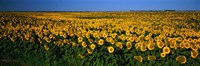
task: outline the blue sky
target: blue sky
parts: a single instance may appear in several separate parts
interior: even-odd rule
[[[168,9],[173,10],[200,10],[200,0],[0,0],[0,11],[120,11],[137,10],[164,10]]]

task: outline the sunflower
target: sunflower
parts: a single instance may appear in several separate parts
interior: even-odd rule
[[[148,60],[156,60],[156,56],[152,55],[148,55]]]
[[[68,43],[69,41],[66,39],[63,40],[64,43]]]
[[[154,45],[155,44],[149,43],[147,46],[147,47],[149,50],[153,50],[155,48]]]
[[[171,43],[170,46],[170,48],[175,48],[176,47],[176,43]]]
[[[142,62],[143,58],[140,56],[134,56],[134,59],[139,60],[137,61]]]
[[[72,42],[72,46],[75,47],[78,45],[74,42]]]
[[[182,41],[179,45],[180,48],[183,49],[185,47],[183,42]]]
[[[109,53],[113,53],[114,52],[114,48],[112,46],[108,46],[107,48]]]
[[[92,39],[88,39],[89,43],[93,43],[95,41]]]
[[[91,44],[90,47],[93,51],[94,50],[96,46],[95,44]]]
[[[145,36],[145,40],[149,40],[151,38],[149,36]]]
[[[104,39],[105,38],[109,35],[105,32],[103,34]]]
[[[191,51],[191,56],[192,58],[196,58],[198,55],[198,51]]]
[[[199,49],[200,49],[200,43],[199,40],[196,44]]]
[[[130,42],[126,42],[126,46],[129,51],[132,47],[132,43]]]
[[[110,37],[115,38],[117,35],[117,33],[114,33],[110,35],[112,36]]]
[[[111,37],[107,37],[106,40],[107,42],[111,42],[112,38]]]
[[[170,53],[170,48],[166,46],[166,47],[163,48],[163,53],[168,54]]]
[[[130,37],[129,40],[130,42],[134,42],[134,38],[132,37]]]
[[[88,45],[84,42],[82,42],[82,47],[86,48],[87,46]]]
[[[90,33],[88,32],[85,34],[86,38],[90,38]]]
[[[161,49],[163,46],[164,48],[164,43],[163,42],[159,40],[158,42],[157,40],[157,47]]]
[[[85,56],[81,54],[77,55],[82,59],[86,58],[85,57]]]
[[[187,61],[186,57],[181,55],[177,56],[175,60],[182,64],[185,64]]]
[[[137,50],[140,49],[140,45],[141,44],[137,43],[134,45]]]
[[[195,51],[199,50],[197,49],[199,48],[195,45],[197,44],[192,44],[194,45],[191,45],[191,49]]]
[[[47,52],[49,49],[49,47],[45,44],[44,43],[44,48]]]
[[[104,40],[102,39],[101,38],[98,42],[99,45],[103,45],[104,44]]]
[[[82,42],[83,38],[82,37],[78,37],[78,42]]]
[[[188,43],[184,43],[184,47],[187,49],[188,49],[192,46]]]
[[[126,35],[130,35],[130,31],[126,31]]]
[[[93,50],[89,49],[87,49],[88,54],[92,54],[93,52]]]
[[[141,51],[146,51],[147,49],[148,48],[144,45],[141,45],[140,48]]]
[[[110,42],[112,45],[116,43],[114,42],[116,41],[112,40]]]
[[[163,51],[160,55],[163,59],[166,55]]]
[[[122,49],[123,47],[122,43],[121,42],[117,42],[116,45],[118,48]]]
[[[178,37],[174,39],[177,41],[180,42],[182,41],[182,38],[180,37]]]
[[[123,33],[120,38],[121,40],[125,41],[126,39],[125,35]]]

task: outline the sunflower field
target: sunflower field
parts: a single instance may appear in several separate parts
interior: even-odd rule
[[[34,66],[136,66],[154,66],[152,65],[161,66],[181,66],[179,65],[188,66],[196,66],[200,65],[200,57],[199,53],[200,45],[200,12],[0,12],[0,65],[5,64],[6,61],[18,61],[21,65]]]

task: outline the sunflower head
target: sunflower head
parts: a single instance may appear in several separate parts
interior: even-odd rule
[[[188,49],[192,46],[188,43],[184,43],[184,47],[187,49]]]
[[[44,48],[47,52],[49,49],[49,47],[45,44],[44,43]]]
[[[141,45],[140,48],[140,50],[144,52],[145,50],[146,52],[147,48],[145,45]]]
[[[147,46],[147,47],[149,50],[153,50],[155,48],[153,43],[149,43]]]
[[[81,43],[83,44],[81,44],[83,48],[86,48],[87,46],[88,45],[84,42]]]
[[[191,51],[191,56],[192,58],[196,58],[198,55],[198,51]]]
[[[143,58],[140,56],[134,56],[134,60],[135,59],[140,62],[142,62]]]
[[[163,52],[166,54],[169,54],[170,52],[170,48],[166,46],[166,47],[163,48]]]
[[[175,60],[180,63],[183,64],[185,64],[187,61],[186,57],[181,55],[180,55],[178,56],[177,56]]]
[[[163,51],[160,55],[163,59],[166,55]]]
[[[117,42],[116,45],[118,48],[122,49],[123,48],[123,44],[121,42]]]
[[[101,38],[98,42],[99,45],[103,45],[104,44],[104,40],[102,39]]]
[[[87,49],[88,54],[92,54],[93,52],[93,50],[89,49]]]
[[[194,45],[191,45],[191,49],[194,51],[197,51],[198,49],[197,45],[196,44],[192,44]]]
[[[148,55],[148,60],[156,60],[156,56],[152,55]]]
[[[92,39],[88,39],[89,43],[93,43],[95,41]]]
[[[78,42],[82,42],[83,38],[82,37],[78,37]]]
[[[116,41],[112,40],[110,42],[112,45],[116,43],[114,42]]]
[[[164,47],[165,44],[160,40],[158,40],[157,43],[157,47],[161,49],[163,47]]]
[[[180,48],[183,49],[185,47],[183,42],[182,41],[179,45]]]
[[[126,42],[126,46],[129,51],[132,47],[132,43],[130,42]]]
[[[96,46],[95,44],[91,44],[90,47],[93,51],[94,50]]]
[[[107,49],[109,53],[113,53],[114,52],[114,48],[112,46],[108,46]]]

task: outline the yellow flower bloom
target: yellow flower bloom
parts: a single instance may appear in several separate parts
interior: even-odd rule
[[[191,56],[192,58],[196,58],[198,55],[198,51],[191,51]]]
[[[192,46],[191,44],[191,48],[193,51],[197,51],[198,49],[198,48],[194,43]]]
[[[182,55],[178,56],[177,56],[175,60],[182,64],[184,64],[188,61],[187,60],[185,56],[180,56]]]
[[[160,55],[163,59],[166,55],[163,51]]]
[[[134,60],[135,59],[140,62],[144,61],[142,60],[144,59],[140,56],[134,56]]]
[[[175,40],[179,42],[183,41],[182,40],[182,38],[181,37],[177,37]]]
[[[90,47],[93,51],[94,50],[96,46],[95,44],[91,44]]]
[[[104,44],[104,40],[102,39],[101,38],[98,42],[99,45],[103,45]]]
[[[78,37],[78,42],[82,42],[83,38],[82,37]]]
[[[165,44],[161,41],[159,41],[161,40],[157,41],[157,47],[161,49],[163,47],[164,47]]]
[[[196,44],[199,49],[200,49],[200,42],[197,42]]]
[[[134,42],[134,38],[132,37],[130,37],[129,40],[130,42]]]
[[[45,44],[44,43],[44,48],[47,52],[49,49],[49,47]]]
[[[185,45],[182,41],[179,45],[179,46],[182,50],[185,46]]]
[[[82,47],[85,48],[87,47],[87,44],[84,42],[82,42]]]
[[[64,43],[68,43],[69,41],[66,39],[63,40]]]
[[[116,41],[112,40],[110,42],[112,45],[116,43],[114,42]]]
[[[140,50],[144,52],[144,51],[148,50],[147,49],[145,45],[141,45],[140,48]]]
[[[94,42],[93,39],[88,39],[89,43],[93,43]]]
[[[104,39],[105,38],[108,36],[106,32],[104,32],[103,35]]]
[[[82,58],[80,59],[84,59],[85,57],[85,56],[81,54],[77,55]]]
[[[189,49],[191,45],[188,43],[184,43],[184,47],[187,49]]]
[[[132,47],[132,43],[130,42],[126,42],[126,46],[129,51]]]
[[[85,34],[86,38],[90,38],[90,33],[88,32]]]
[[[130,31],[126,31],[126,35],[130,35]]]
[[[93,52],[93,50],[89,49],[87,49],[88,54],[92,54]]]
[[[156,60],[156,56],[152,55],[148,55],[148,60]]]
[[[108,46],[107,48],[109,53],[113,53],[114,52],[114,48],[112,46]]]
[[[121,49],[123,48],[123,46],[121,42],[117,42],[116,46]]]
[[[153,43],[149,43],[147,46],[147,47],[149,50],[153,50],[155,48]]]
[[[74,47],[78,45],[74,42],[72,42],[72,46]]]
[[[170,53],[170,48],[166,46],[166,47],[163,48],[163,53],[168,54]]]
[[[169,45],[170,45],[170,48],[175,48],[177,45],[176,41],[174,40],[173,39]]]
[[[114,33],[110,35],[112,36],[110,37],[115,38],[117,35],[117,33]]]

